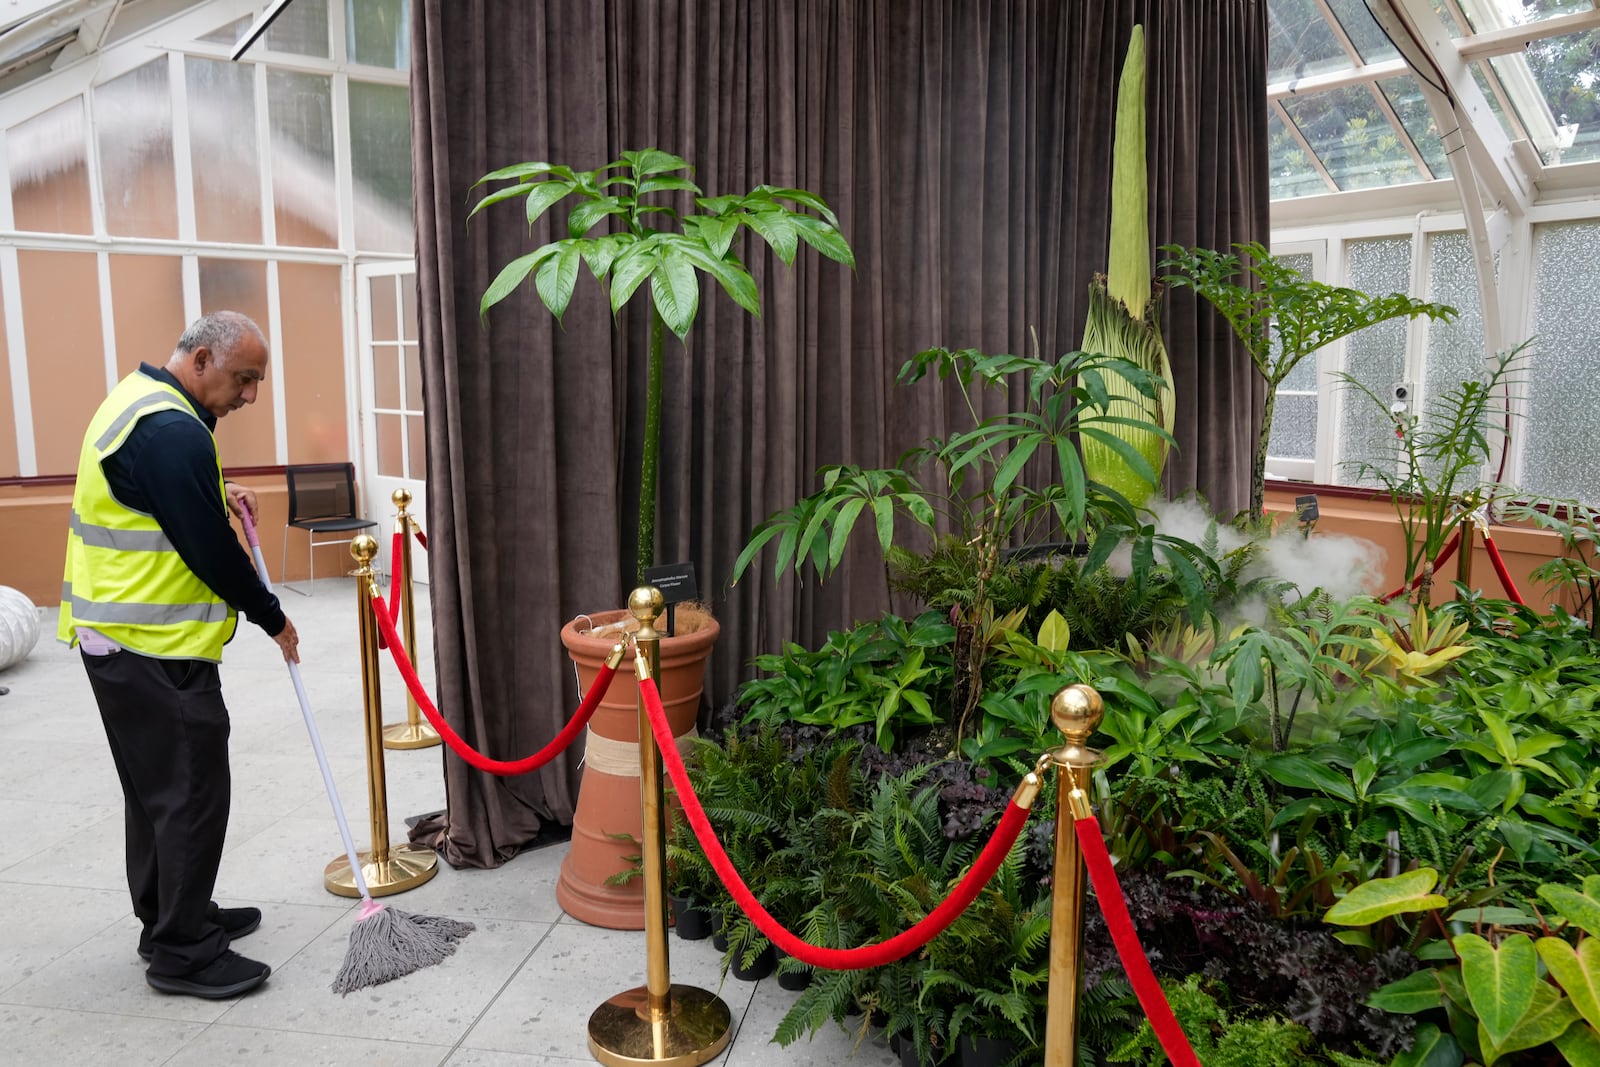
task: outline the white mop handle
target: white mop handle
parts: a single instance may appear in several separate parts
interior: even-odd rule
[[[291,660],[286,660],[302,714],[340,833],[356,886],[364,899],[371,899],[356,849],[319,734],[299,669],[299,665]],[[260,578],[267,589],[271,592],[272,586],[253,520],[248,509],[241,506],[240,513]]]

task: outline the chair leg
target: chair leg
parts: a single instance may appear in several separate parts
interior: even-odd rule
[[[287,543],[291,527],[285,525],[280,562],[280,588],[291,590],[302,596],[309,596],[309,593],[296,588],[288,582],[286,567]],[[308,541],[312,540],[308,533]],[[314,562],[314,550],[312,556]]]

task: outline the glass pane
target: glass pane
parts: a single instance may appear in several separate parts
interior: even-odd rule
[[[426,442],[424,417],[410,414],[406,419],[408,450],[408,477],[419,481],[426,480],[426,463],[425,456]]]
[[[185,62],[194,186],[197,237],[201,240],[225,242],[259,243],[263,240],[253,65],[186,57]]]
[[[358,249],[409,252],[413,245],[409,93],[405,87],[350,81],[349,86],[352,174],[354,185],[355,236]]]
[[[334,152],[330,79],[325,76],[270,69],[268,77],[274,208],[278,244],[334,248],[338,242],[337,190],[335,185]]]
[[[1399,53],[1373,18],[1364,0],[1329,0],[1329,5],[1343,30],[1355,46],[1362,62],[1370,64],[1400,57]]]
[[[402,408],[400,350],[398,346],[388,345],[373,345],[374,404],[376,408],[397,410]]]
[[[172,114],[167,59],[163,56],[94,89],[95,123],[99,140],[99,162],[105,206],[107,232],[116,235],[174,238],[178,235],[172,136]]]
[[[1325,21],[1314,0],[1271,0],[1268,6],[1269,44],[1268,83],[1275,83],[1303,78],[1309,75],[1352,68],[1354,63]]]
[[[1592,0],[1480,0],[1461,0],[1461,8],[1474,32],[1484,32],[1511,26],[1529,24],[1560,16],[1586,12],[1592,8]]]
[[[91,234],[92,223],[83,99],[78,96],[8,130],[7,143],[15,225],[17,229],[41,232]]]
[[[288,463],[344,461],[349,457],[344,369],[344,341],[341,296],[341,269],[338,265],[279,262],[278,271]]]
[[[1554,129],[1554,143],[1538,145],[1544,162],[1548,165],[1600,160],[1600,28],[1577,34],[1569,34],[1529,44],[1521,55],[1495,57],[1491,62],[1507,87],[1531,77],[1538,97],[1523,104],[1520,95],[1512,97],[1518,102],[1519,111],[1537,109],[1538,114],[1521,114],[1530,129]]]
[[[1273,109],[1269,111],[1269,165],[1270,198],[1285,199],[1328,192],[1332,191],[1298,142]]]
[[[99,294],[97,256],[93,253],[20,250],[17,254],[37,471],[41,476],[75,473],[84,429],[107,390],[100,314],[81,312],[84,306],[96,308]]]
[[[409,0],[346,0],[347,54],[350,62],[406,70],[409,65]]]
[[[1340,388],[1339,395],[1342,417],[1338,480],[1342,482],[1371,482],[1359,476],[1357,465],[1364,461],[1393,473],[1395,457],[1394,426],[1385,404],[1377,404],[1354,388]],[[1393,385],[1404,380],[1407,324],[1404,320],[1392,320],[1354,333],[1345,340],[1345,370],[1382,398],[1388,396]],[[1347,285],[1373,295],[1410,291],[1411,242],[1408,237],[1355,240],[1347,243]]]
[[[1421,181],[1421,174],[1366,85],[1355,85],[1282,100],[1282,105],[1342,191]]]
[[[1600,367],[1596,367],[1600,344],[1600,286],[1596,281],[1594,249],[1600,246],[1600,222],[1549,224],[1536,228],[1534,258],[1536,305],[1532,334],[1537,338],[1525,389],[1529,396],[1529,414],[1513,428],[1526,435],[1521,485],[1531,492],[1580,499],[1600,505],[1600,439],[1594,432],[1596,411],[1600,409]]]
[[[371,332],[373,341],[398,341],[398,316],[395,278],[388,276],[375,276],[370,279],[371,309]]]
[[[1302,394],[1285,394],[1280,392],[1276,401],[1272,431],[1269,442],[1268,456],[1287,459],[1314,459],[1317,433],[1317,396]]]
[[[1378,86],[1398,116],[1405,131],[1426,161],[1434,178],[1450,177],[1449,164],[1436,126],[1422,94],[1420,87],[1411,75],[1379,80]]]
[[[165,363],[186,325],[182,281],[182,257],[111,254],[109,260],[118,376],[125,376],[145,361],[160,367]]]
[[[203,42],[219,44],[232,48],[245,34],[253,21],[252,17],[247,16],[235,20],[199,38]]]
[[[278,16],[266,32],[263,42],[267,50],[329,59],[329,25],[327,4],[321,0],[300,0],[288,5]]]
[[[235,310],[252,318],[264,332],[269,321],[266,288],[266,262],[256,260],[201,258],[198,263],[202,314],[222,310]],[[271,465],[276,463],[274,416],[277,388],[275,377],[270,371],[259,386],[256,402],[232,413],[218,422],[216,432],[220,456],[225,466]]]
[[[1313,353],[1303,358],[1284,379],[1279,387],[1281,391],[1300,392],[1314,392],[1318,389],[1317,354]],[[1313,276],[1314,258],[1310,253],[1288,253],[1276,257],[1280,263],[1297,271],[1308,278]],[[1281,355],[1274,343],[1274,362]]]
[[[1469,238],[1463,230],[1431,235],[1428,239],[1429,273],[1429,291],[1427,299],[1451,305],[1459,311],[1459,317],[1453,322],[1432,321],[1428,323],[1421,401],[1424,412],[1436,398],[1446,397],[1466,380],[1481,380],[1484,370],[1485,344],[1475,262]],[[1490,446],[1498,449],[1500,437],[1489,435]]]
[[[405,366],[405,406],[407,410],[414,412],[424,411],[422,384],[420,368],[419,347],[415,344],[405,344],[403,348],[403,358]]]
[[[419,336],[417,305],[417,276],[413,274],[398,276],[402,307],[401,325],[403,337],[408,340],[417,340]]]
[[[401,423],[403,415],[378,413],[374,415],[377,444],[377,472],[380,476],[400,478],[405,477]]]
[[[1441,20],[1449,34],[1453,37],[1461,37],[1465,36],[1448,5],[1444,0],[1429,0],[1430,5],[1435,13]]]

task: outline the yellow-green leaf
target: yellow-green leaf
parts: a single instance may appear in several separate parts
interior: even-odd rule
[[[1571,1067],[1600,1067],[1600,1035],[1593,1026],[1581,1022],[1568,1027],[1553,1043]]]
[[[1390,878],[1374,879],[1356,887],[1330,908],[1323,918],[1326,923],[1348,926],[1364,926],[1396,914],[1433,910],[1447,906],[1447,898],[1430,892],[1438,881],[1438,872],[1431,868],[1421,868]]]
[[[1483,1049],[1486,1067],[1505,1055],[1513,1052],[1537,1048],[1553,1041],[1580,1018],[1571,1003],[1548,983],[1535,982],[1530,1006],[1518,1020],[1503,1041],[1495,1043],[1484,1040],[1488,1035],[1481,1016],[1479,1022],[1479,1036]]]
[[[1057,652],[1066,651],[1069,646],[1071,633],[1069,625],[1059,611],[1053,610],[1046,616],[1040,627],[1037,644],[1041,647]]]
[[[1536,987],[1551,988],[1538,981],[1537,956],[1531,941],[1526,935],[1517,934],[1507,938],[1497,947],[1476,934],[1461,934],[1454,939],[1454,947],[1462,962],[1462,979],[1472,1008],[1478,1017],[1488,1044],[1502,1049],[1521,1019],[1535,1003]]]
[[[1585,939],[1576,949],[1561,938],[1543,937],[1535,946],[1548,971],[1565,992],[1577,1010],[1590,1025],[1600,1029],[1600,940]]]
[[[1593,936],[1600,937],[1600,876],[1590,876],[1584,879],[1582,891],[1565,886],[1546,884],[1538,887],[1538,895],[1547,901],[1564,919]]]

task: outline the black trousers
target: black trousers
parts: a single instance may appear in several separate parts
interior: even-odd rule
[[[229,812],[231,782],[228,751],[229,714],[222,698],[218,665],[203,660],[161,660],[123,651],[104,656],[82,656],[97,703],[125,798],[127,876],[134,912],[145,926],[141,946],[152,950],[151,974],[181,976],[212,962],[229,946],[228,934],[209,917],[215,913],[211,898],[221,858]]]

